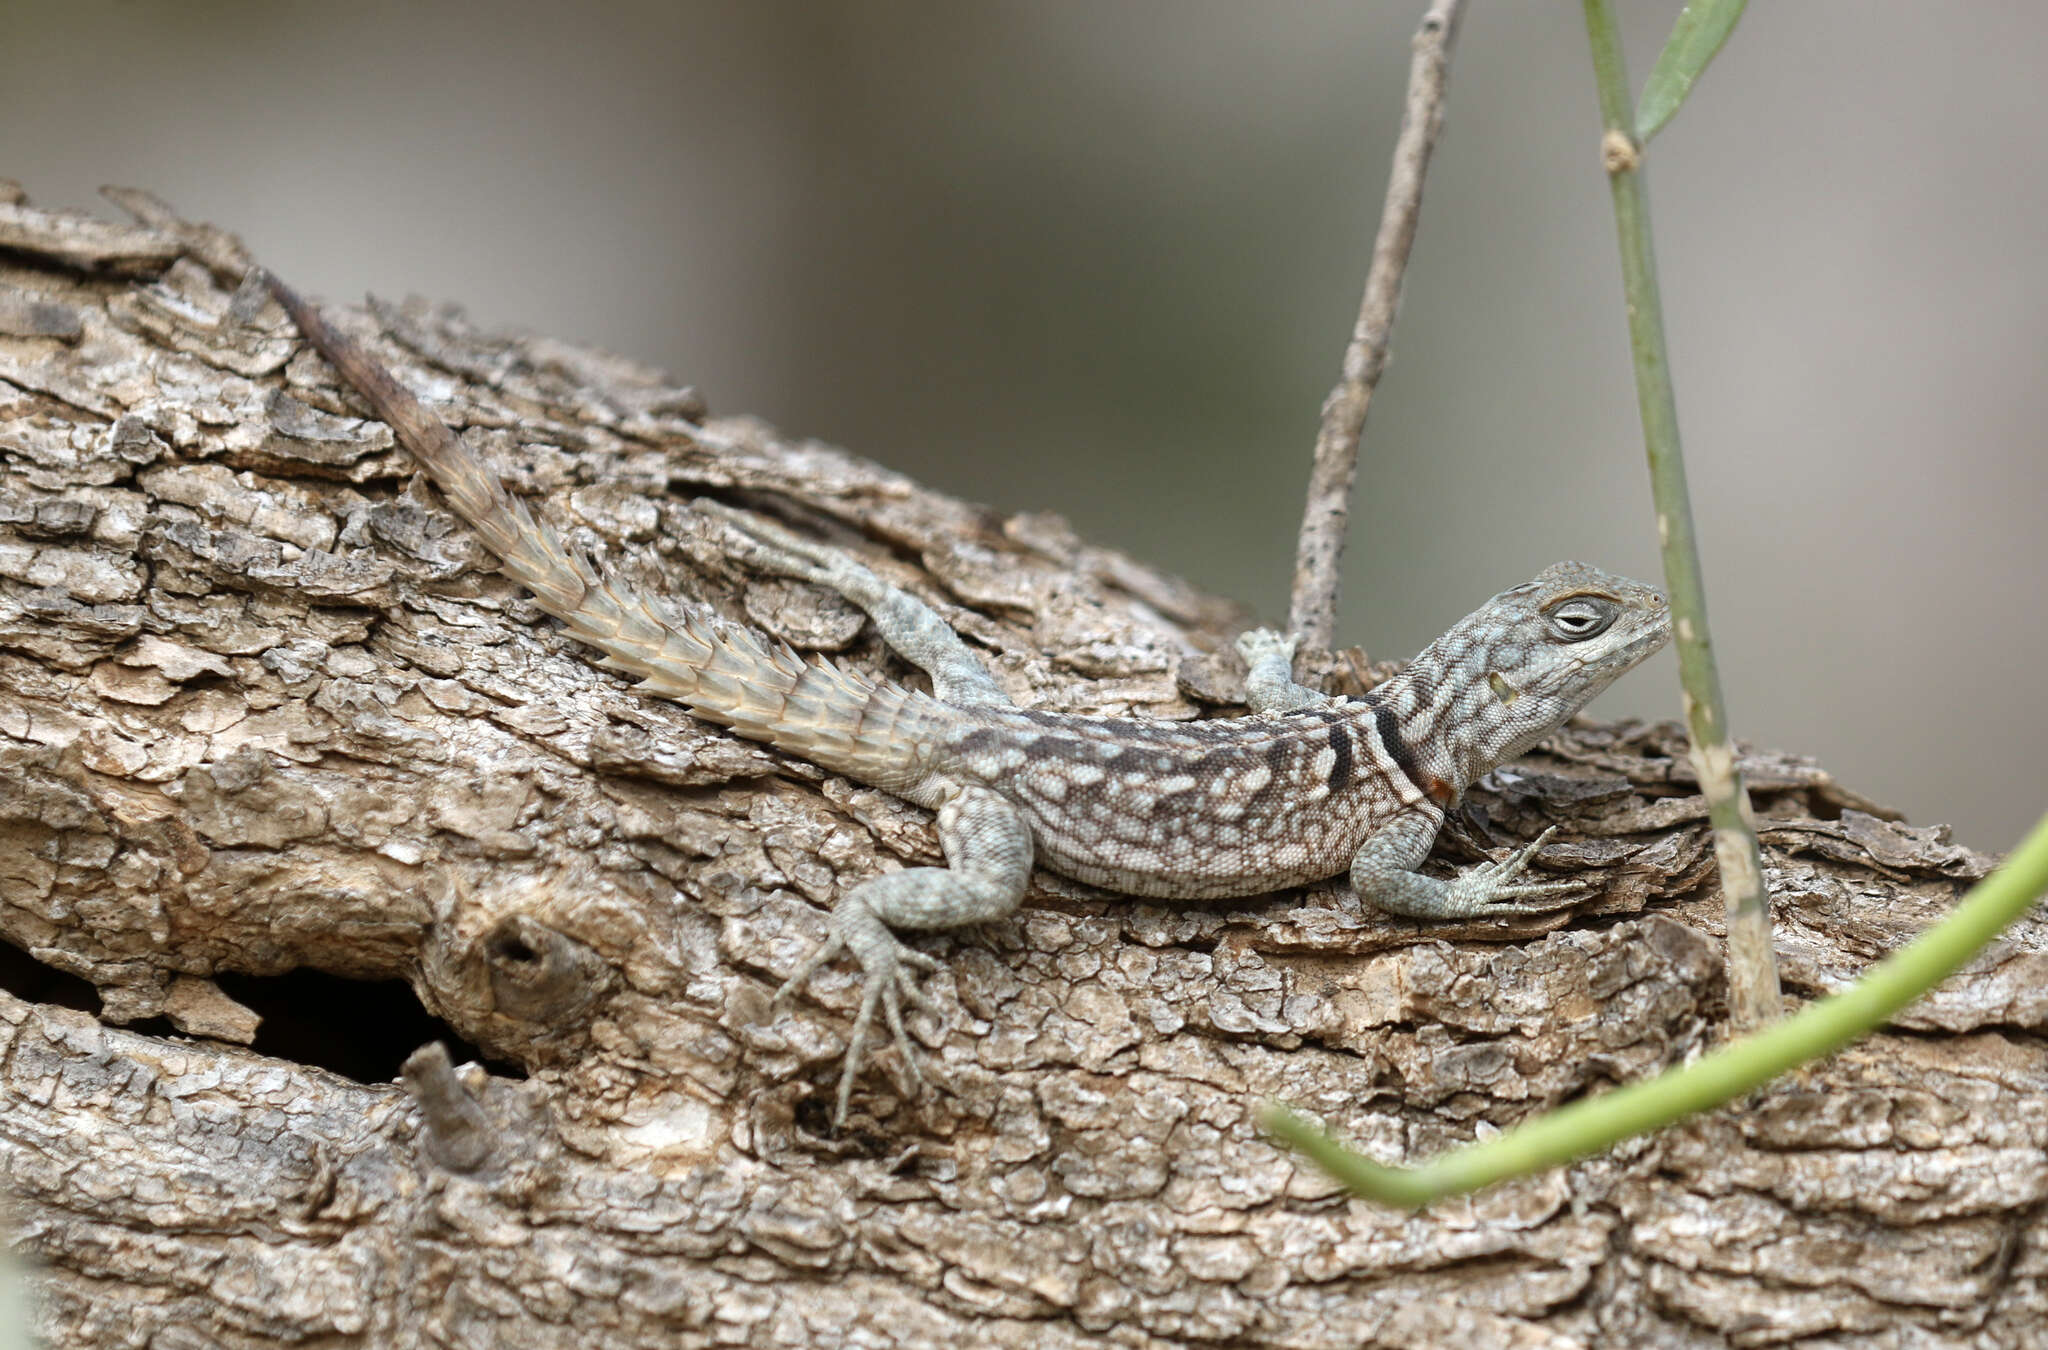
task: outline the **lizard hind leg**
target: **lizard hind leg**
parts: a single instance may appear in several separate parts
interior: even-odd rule
[[[1335,702],[1329,695],[1295,682],[1292,675],[1292,663],[1299,639],[1269,629],[1256,629],[1240,634],[1234,644],[1246,663],[1246,704],[1254,714],[1282,713],[1300,707]]]
[[[836,1098],[834,1127],[844,1126],[852,1090],[878,1011],[884,1016],[909,1078],[921,1090],[923,1079],[916,1050],[903,1024],[903,1002],[936,1014],[937,1009],[918,986],[915,973],[936,971],[939,961],[902,943],[893,929],[944,930],[989,921],[1011,913],[1020,902],[1031,874],[1033,846],[1029,827],[1016,808],[988,788],[972,787],[955,791],[939,807],[936,824],[949,866],[904,869],[866,879],[844,894],[833,911],[831,936],[792,973],[773,998],[779,1005],[815,971],[841,953],[850,951],[862,969],[862,999],[850,1034]]]
[[[838,550],[803,537],[774,522],[708,499],[697,499],[691,509],[723,521],[746,540],[752,560],[765,569],[834,590],[867,613],[885,643],[900,656],[927,672],[937,698],[949,704],[1008,707],[1012,703],[980,660],[945,621],[927,605]]]

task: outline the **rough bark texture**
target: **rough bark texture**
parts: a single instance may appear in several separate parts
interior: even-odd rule
[[[2048,1183],[2048,940],[2032,921],[1895,1030],[1754,1101],[1562,1172],[1410,1216],[1347,1199],[1258,1136],[1254,1104],[1278,1096],[1318,1112],[1382,1158],[1427,1153],[1685,1057],[1723,1025],[1719,906],[1704,809],[1675,727],[1579,725],[1477,792],[1442,861],[1557,821],[1607,893],[1567,921],[1429,929],[1368,913],[1333,890],[1198,907],[1134,903],[1041,877],[1021,914],[971,937],[933,939],[945,1025],[921,1028],[948,1091],[904,1101],[879,1056],[842,1138],[823,1129],[855,981],[842,969],[777,1019],[766,996],[812,941],[841,886],[936,851],[925,813],[718,732],[590,667],[411,480],[403,456],[266,306],[231,316],[232,245],[128,199],[143,227],[88,227],[0,197],[0,727],[0,934],[39,963],[97,986],[100,1016],[0,993],[0,1166],[52,1346],[1120,1346],[2021,1345],[2048,1335],[2040,1200]],[[703,412],[693,395],[631,365],[543,340],[477,334],[454,312],[337,312],[550,516],[608,562],[840,660],[903,678],[844,606],[801,585],[750,577],[714,550],[686,503],[711,493],[820,528],[940,607],[1028,704],[1188,718],[1233,693],[1221,646],[1236,614],[1039,516],[1001,516],[948,499],[846,453]],[[1789,991],[1807,997],[1847,978],[1939,916],[1988,860],[1885,817],[1799,758],[1749,754]],[[220,986],[302,968],[404,982],[490,1069],[415,1056],[404,1081],[364,1082],[258,1050],[257,1016]],[[372,1031],[357,1007],[331,994],[298,1011],[338,1043]]]

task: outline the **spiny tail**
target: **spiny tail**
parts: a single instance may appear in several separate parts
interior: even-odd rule
[[[639,677],[647,690],[678,700],[708,720],[888,790],[904,791],[923,776],[925,766],[915,747],[934,743],[943,714],[928,697],[892,684],[872,682],[821,661],[807,662],[784,644],[710,613],[642,595],[616,578],[605,577],[540,520],[383,366],[350,338],[329,327],[320,311],[266,272],[263,282],[310,342],[366,401],[434,480],[451,507],[472,526],[512,576],[575,637],[605,653],[601,665]]]

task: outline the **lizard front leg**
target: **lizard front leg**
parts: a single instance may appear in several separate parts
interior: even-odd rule
[[[1355,853],[1350,874],[1354,888],[1364,898],[1387,912],[1415,918],[1443,920],[1508,916],[1546,912],[1568,906],[1587,897],[1592,888],[1581,882],[1526,883],[1516,880],[1556,828],[1547,829],[1533,841],[1502,860],[1469,867],[1448,882],[1413,870],[1425,859],[1442,823],[1441,814],[1433,808],[1410,808],[1377,829]]]
[[[936,825],[948,866],[907,869],[870,878],[847,892],[833,910],[831,937],[800,964],[774,997],[779,1005],[816,970],[843,951],[850,951],[863,970],[863,997],[850,1034],[837,1094],[834,1126],[845,1124],[853,1085],[878,1008],[884,1015],[910,1077],[920,1089],[923,1081],[916,1053],[903,1024],[902,1002],[934,1012],[938,1011],[917,984],[914,971],[933,971],[938,961],[901,943],[892,929],[941,930],[995,919],[1011,913],[1020,903],[1030,875],[1034,850],[1030,830],[1017,808],[988,788],[959,788],[939,804]]]

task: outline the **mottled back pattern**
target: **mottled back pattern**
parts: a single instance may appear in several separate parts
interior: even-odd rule
[[[1378,734],[1379,700],[1368,697],[1278,714],[1183,725],[1017,710],[980,712],[948,738],[952,770],[1011,797],[1031,822],[1041,864],[1079,880],[1146,896],[1206,899],[1278,889],[1326,877],[1344,868],[1376,819],[1425,797]]]

